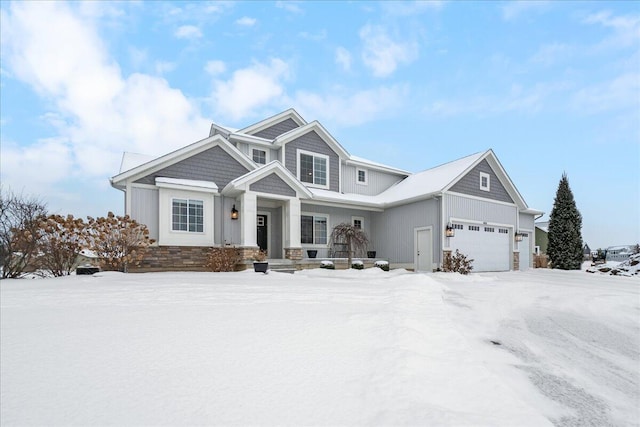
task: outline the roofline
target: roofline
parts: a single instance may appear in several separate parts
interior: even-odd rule
[[[410,176],[413,173],[407,171],[384,165],[375,163],[371,163],[364,160],[357,160],[350,158],[344,162],[348,165],[359,166],[363,166],[369,169],[373,169],[397,174],[400,175]]]
[[[284,179],[297,193],[301,193],[309,198],[314,197],[310,190],[306,187],[287,169],[277,160],[273,160],[265,165],[251,171],[231,181],[222,189],[221,194],[227,194],[235,190],[240,190],[238,187],[245,185],[255,179],[259,179],[272,173],[276,173],[279,177]]]
[[[279,136],[274,139],[274,145],[283,146],[294,139],[313,131],[321,134],[320,137],[327,142],[338,154],[341,158],[350,159],[350,154],[342,146],[324,127],[321,123],[316,120],[303,126],[291,130]]]
[[[265,129],[283,121],[290,118],[296,122],[299,126],[303,126],[308,123],[293,108],[291,108],[284,111],[254,124],[242,129],[238,130],[236,133],[250,134],[259,132]]]

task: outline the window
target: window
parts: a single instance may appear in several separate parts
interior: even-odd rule
[[[298,178],[303,182],[312,184],[316,186],[328,188],[328,170],[329,156],[305,152],[298,150]]]
[[[172,204],[172,230],[177,231],[196,232],[200,233],[204,231],[204,215],[203,202],[202,200],[180,199],[173,199]]]
[[[499,227],[498,232],[501,234],[509,234],[509,230],[508,229],[500,228]]]
[[[481,227],[473,225],[469,225],[468,228],[468,230],[473,231],[479,231]]]
[[[367,180],[367,170],[363,169],[356,169],[357,178],[356,181],[359,184],[366,185],[368,181]]]
[[[253,149],[252,152],[253,160],[255,163],[262,164],[266,164],[266,152],[265,150]]]
[[[327,244],[327,223],[328,225],[327,217],[316,215],[301,215],[301,243],[306,244],[313,244],[322,245]]]
[[[486,173],[482,172],[480,172],[480,189],[484,191],[490,191],[490,175]]]
[[[362,230],[364,227],[364,218],[362,217],[352,217],[352,223],[353,227],[357,228]]]
[[[484,227],[484,231],[487,232],[495,232],[495,231],[494,227]]]
[[[465,227],[461,224],[454,224],[452,225],[453,229],[463,230],[464,228]]]

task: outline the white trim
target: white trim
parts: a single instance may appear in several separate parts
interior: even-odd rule
[[[310,123],[290,131],[277,137],[274,141],[274,144],[283,147],[288,143],[314,130],[326,144],[338,155],[340,159],[348,159],[350,155],[317,120]]]
[[[284,111],[266,119],[242,129],[241,129],[236,133],[251,134],[256,133],[273,126],[290,118],[300,126],[306,125],[308,123],[292,108],[291,108]]]
[[[345,162],[346,165],[359,167],[359,166],[384,172],[402,176],[409,176],[413,174],[407,171],[396,168],[378,163],[370,161],[366,159],[360,158],[356,156],[350,156]]]
[[[306,197],[310,199],[314,196],[307,187],[302,183],[287,169],[277,160],[273,161],[235,179],[230,182],[222,189],[221,194],[226,195],[234,195],[244,191],[248,191],[251,184],[273,173],[285,181],[296,193],[296,198],[301,198]],[[281,196],[269,193],[259,193],[262,195],[269,195],[270,198],[280,198],[284,201],[293,198],[288,196]]]
[[[354,226],[355,226],[354,222],[356,221],[354,220],[360,220],[361,224],[361,228],[360,229],[364,231],[365,229],[365,218],[362,216],[351,216],[351,225]]]
[[[364,168],[356,167],[356,184],[361,185],[368,185],[368,170]],[[359,178],[359,173],[362,172],[364,173],[364,181],[360,181]]]
[[[325,189],[330,189],[330,157],[327,155],[313,152],[301,149],[297,149],[296,152],[297,179],[304,185],[310,187]],[[301,166],[300,168],[301,158],[300,160],[301,155],[306,155],[314,157],[313,164],[313,182],[310,183],[302,180],[301,177]],[[315,181],[315,159],[316,157],[325,159],[326,169],[326,185],[316,184]]]
[[[271,244],[271,213],[267,211],[262,211],[258,210],[256,213],[256,235],[257,233],[257,216],[259,215],[263,215],[267,217],[266,219],[267,223],[266,225],[267,227],[267,257],[271,259],[271,249],[272,251]],[[257,236],[256,239],[257,241]]]
[[[450,217],[449,222],[460,222],[467,223],[475,225],[479,225],[494,226],[505,228],[510,228],[512,236],[515,228],[514,224],[507,224],[492,222],[465,219],[454,217]]]
[[[491,175],[487,173],[483,172],[479,172],[479,186],[480,190],[490,192],[490,188],[491,184],[490,179],[491,181]],[[483,178],[486,178],[486,186],[483,186]]]
[[[207,181],[189,180],[185,180],[162,177],[156,177],[155,181],[157,188],[167,188],[197,192],[217,193],[218,189],[217,185],[213,182]]]
[[[271,140],[255,136],[236,133],[231,133],[229,136],[229,140],[232,141],[261,146],[266,146],[270,147],[273,146]]]
[[[325,213],[307,212],[301,211],[300,216],[300,225],[299,223],[300,231],[300,237],[301,245],[305,248],[309,247],[314,248],[328,248],[331,234],[330,229],[330,215]],[[327,227],[326,244],[321,244],[315,243],[315,217],[321,217],[326,218],[327,222]],[[313,237],[314,243],[303,243],[302,240],[301,223],[302,225],[302,216],[311,216],[313,219]]]
[[[158,188],[156,185],[137,183],[130,183],[130,187],[133,188],[138,188],[154,190],[158,190]]]
[[[266,147],[258,147],[250,145],[249,144],[249,148],[251,153],[251,160],[258,165],[265,165],[269,163],[270,163],[270,149]],[[265,162],[263,163],[259,163],[254,160],[254,151],[261,151],[265,153]]]
[[[186,197],[173,196],[170,197],[169,212],[169,233],[173,233],[187,235],[206,235],[207,233],[205,209],[206,211],[206,200]],[[175,230],[173,227],[173,205],[175,200],[187,200],[187,230]],[[189,206],[189,201],[201,202],[202,206],[202,221],[203,231],[188,231],[189,225],[188,221],[189,213],[188,208]]]
[[[314,199],[302,200],[305,205],[323,206],[340,208],[347,209],[353,209],[369,211],[378,212],[383,212],[385,209],[381,207],[374,206],[363,204],[360,202],[350,202],[352,201],[336,202],[326,201]]]

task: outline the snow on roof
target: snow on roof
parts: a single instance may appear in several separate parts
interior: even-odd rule
[[[385,191],[376,197],[381,203],[390,204],[400,202],[443,191],[445,188],[483,156],[487,153],[481,152],[442,165],[411,175]]]
[[[535,226],[541,230],[548,233],[548,231],[549,221],[545,221],[543,222],[539,222],[535,223]]]
[[[179,179],[164,177],[156,177],[155,179],[156,185],[161,184],[167,184],[175,186],[184,186],[202,188],[217,190],[218,186],[214,182],[210,181],[193,180],[185,179]]]
[[[156,157],[135,153],[128,152],[124,152],[122,159],[119,173],[122,173],[148,162],[154,160]]]
[[[358,163],[376,168],[381,168],[390,171],[400,173],[406,175],[410,175],[410,172],[380,163],[356,156],[350,155],[350,161]]]

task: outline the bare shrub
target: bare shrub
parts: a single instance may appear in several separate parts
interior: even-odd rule
[[[357,251],[361,252],[365,251],[369,243],[368,237],[363,230],[348,223],[342,223],[335,226],[332,231],[330,238],[331,244],[338,243],[344,243],[347,245],[348,257],[347,265],[352,266],[352,260],[353,254]]]
[[[448,272],[457,272],[461,274],[466,275],[470,273],[473,268],[472,263],[474,259],[467,259],[467,256],[461,253],[456,248],[455,254],[448,253],[445,257],[443,265],[443,271]]]
[[[149,230],[145,225],[139,223],[128,216],[116,216],[110,211],[106,217],[94,218],[88,217],[89,245],[91,249],[99,257],[101,269],[127,272],[130,265],[138,266],[143,259],[147,247],[154,243],[154,240],[149,238]]]
[[[210,252],[207,258],[207,262],[205,266],[211,271],[216,272],[230,272],[235,270],[236,265],[240,262],[241,258],[239,250],[233,247],[222,247],[220,248],[211,248]]]
[[[9,191],[0,191],[0,265],[2,278],[19,278],[27,268],[34,267],[32,262],[38,250],[38,238],[39,218],[46,215],[46,205],[36,198],[28,198],[22,195],[17,195]]]
[[[39,243],[40,253],[37,259],[37,265],[57,277],[65,275],[69,275],[74,266],[81,251],[87,244],[87,226],[81,218],[75,218],[71,215],[64,217],[60,215],[49,215],[51,216],[41,218],[39,224]]]

